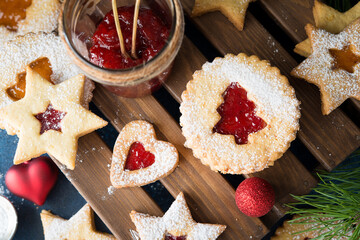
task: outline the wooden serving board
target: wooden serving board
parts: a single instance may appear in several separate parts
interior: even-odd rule
[[[276,203],[270,213],[261,218],[247,217],[237,209],[234,198],[235,188],[220,174],[212,171],[193,156],[192,151],[184,147],[184,138],[178,123],[153,96],[135,99],[128,99],[116,96],[97,85],[93,100],[98,109],[109,119],[111,125],[119,132],[126,123],[133,120],[144,119],[154,124],[158,138],[173,143],[179,151],[181,165],[170,175],[160,181],[174,198],[180,191],[184,192],[195,221],[224,224],[228,227],[219,239],[261,239],[287,210],[284,204],[292,201],[290,194],[307,194],[317,181],[294,153],[289,150],[269,169],[243,177],[257,176],[268,180],[273,186],[276,193]],[[325,169],[330,170],[340,163],[360,145],[360,130],[339,108],[328,116],[321,115],[319,94],[317,88],[300,80],[291,78],[289,73],[298,63],[275,39],[262,25],[251,12],[247,13],[244,31],[239,32],[219,11],[192,19],[188,24],[199,30],[206,39],[221,55],[243,52],[249,55],[254,54],[280,68],[283,74],[288,77],[302,105],[301,129],[297,135],[301,142]],[[119,189],[112,192],[109,176],[109,165],[111,161],[112,151],[96,132],[80,138],[75,171],[66,170],[59,164],[60,168],[117,238],[126,240],[131,239],[129,230],[135,228],[129,217],[130,210],[134,210],[160,216],[164,213],[156,203],[156,199],[152,199],[142,187]],[[264,8],[274,21],[279,22],[287,34],[298,42],[305,38],[301,29],[308,21],[312,22],[311,11],[312,1],[294,0],[262,0],[255,6]],[[185,36],[181,50],[175,61],[173,71],[165,85],[166,89],[177,102],[181,102],[181,94],[194,71],[201,68],[202,64],[207,60],[198,48]],[[189,18],[194,0],[182,0],[185,14]],[[289,11],[291,22],[283,17],[283,11]],[[302,6],[301,12],[291,4]],[[298,30],[294,31],[295,26]]]

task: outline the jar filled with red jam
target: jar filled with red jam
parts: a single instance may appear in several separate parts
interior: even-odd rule
[[[176,55],[181,45],[184,33],[184,18],[181,5],[179,0],[141,0],[137,23],[136,50],[136,58],[131,57],[133,21],[135,0],[117,0],[117,8],[118,15],[114,17],[111,0],[66,0],[63,7],[63,11],[59,19],[60,23],[59,32],[66,45],[71,57],[80,69],[91,79],[102,84],[111,92],[124,97],[140,97],[150,94],[159,88],[169,75]],[[119,40],[115,25],[115,17],[119,19],[125,47],[128,57],[121,53]]]

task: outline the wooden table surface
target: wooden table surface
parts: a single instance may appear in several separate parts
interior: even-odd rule
[[[186,21],[186,36],[170,77],[166,83],[162,98],[151,96],[135,99],[127,99],[113,95],[98,84],[94,94],[94,103],[115,129],[119,132],[125,124],[133,120],[144,119],[154,124],[158,138],[173,143],[179,151],[181,165],[170,175],[160,181],[174,198],[181,190],[184,194],[195,220],[201,222],[225,224],[227,228],[219,239],[261,239],[278,220],[283,217],[287,209],[284,204],[292,201],[290,194],[307,194],[317,181],[311,174],[315,166],[330,170],[339,164],[351,153],[360,146],[359,122],[353,122],[344,110],[358,111],[358,101],[348,101],[328,116],[322,116],[320,108],[320,98],[318,89],[302,80],[292,78],[289,73],[301,60],[292,53],[292,47],[306,37],[303,28],[306,23],[313,22],[311,10],[314,0],[260,0],[252,4],[246,16],[244,31],[240,32],[218,11],[194,18],[189,17],[195,0],[182,0]],[[290,149],[271,167],[261,172],[242,176],[246,178],[253,176],[264,178],[272,184],[276,193],[276,204],[268,214],[261,218],[247,217],[238,210],[234,200],[235,186],[228,181],[240,183],[242,178],[238,176],[225,176],[212,171],[193,156],[192,151],[184,147],[184,139],[177,119],[181,94],[194,71],[201,68],[202,64],[214,57],[232,53],[236,54],[241,52],[250,55],[254,54],[269,61],[280,69],[283,74],[289,78],[291,85],[295,88],[297,97],[301,102],[301,126],[296,143],[301,151],[309,152],[310,159],[301,159],[299,153]],[[80,138],[78,154],[75,171],[70,171],[60,167],[64,173],[118,239],[130,239],[129,230],[135,228],[129,217],[129,211],[134,210],[160,216],[164,213],[143,188],[119,189],[109,193],[109,167],[112,151],[96,132]],[[283,39],[289,39],[285,45]]]

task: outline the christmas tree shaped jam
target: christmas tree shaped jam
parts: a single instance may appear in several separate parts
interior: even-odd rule
[[[256,106],[254,102],[250,101],[247,97],[247,92],[237,82],[232,82],[225,91],[223,95],[224,102],[218,107],[217,112],[220,114],[221,118],[218,123],[214,126],[213,131],[214,132],[225,135],[234,135],[236,144],[246,144],[248,141],[248,135],[252,133],[256,132],[266,127],[266,122],[259,117],[255,115],[255,110]]]

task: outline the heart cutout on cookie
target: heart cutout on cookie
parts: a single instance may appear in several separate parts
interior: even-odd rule
[[[117,188],[138,186],[142,186],[148,184],[168,175],[175,169],[178,164],[178,153],[175,147],[170,143],[158,140],[156,138],[155,130],[151,124],[142,120],[137,120],[129,123],[121,130],[114,147],[110,176],[112,185]]]
[[[17,165],[12,166],[7,172],[5,177],[5,181],[6,185],[10,191],[14,194],[18,196],[29,200],[39,205],[43,205],[49,192],[54,186],[57,180],[58,176],[58,169],[54,163],[47,157],[41,156],[30,161]]]

